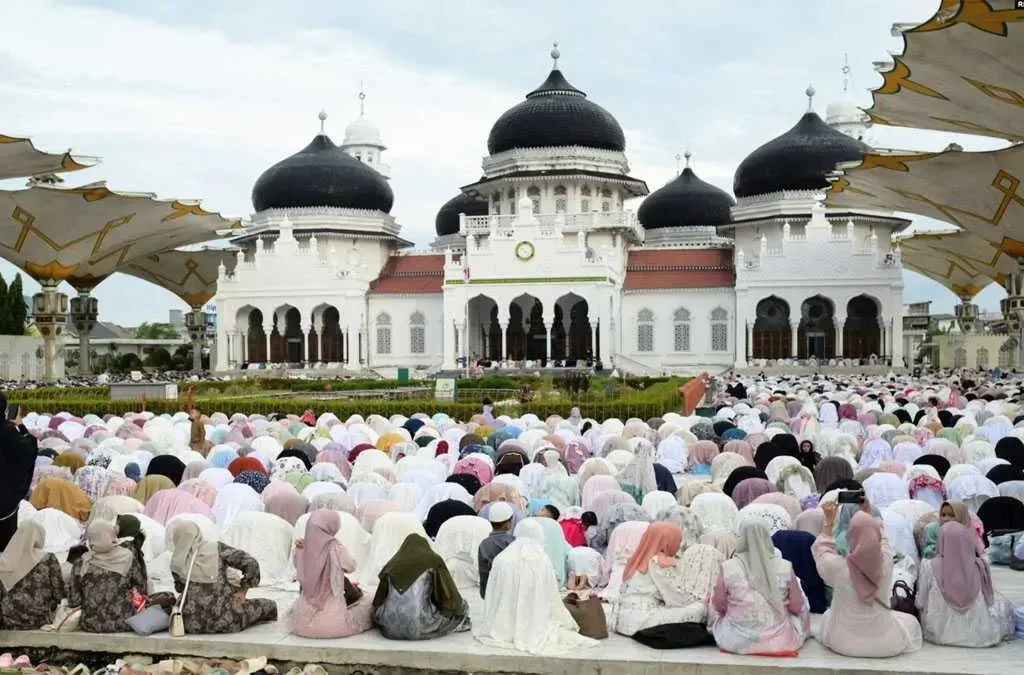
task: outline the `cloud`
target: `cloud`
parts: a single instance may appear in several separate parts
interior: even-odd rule
[[[236,217],[249,214],[251,185],[265,168],[304,146],[317,130],[316,112],[328,110],[327,130],[337,142],[358,109],[355,95],[362,80],[368,92],[367,116],[382,129],[403,235],[423,247],[432,237],[435,211],[463,185],[478,178],[490,124],[546,76],[550,43],[559,39],[565,75],[618,118],[626,131],[632,172],[655,190],[676,174],[674,155],[690,148],[698,175],[728,191],[736,164],[757,146],[792,126],[806,107],[803,90],[813,78],[818,110],[840,95],[842,51],[848,49],[861,103],[870,103],[863,89],[880,81],[869,65],[901,45],[888,34],[892,21],[922,20],[932,14],[935,0],[863,0],[856,13],[834,3],[751,3],[747,0],[700,3],[653,0],[624,20],[621,7],[526,0],[511,5],[459,0],[439,4],[396,0],[360,3],[301,0],[285,3],[262,0],[183,1],[169,4],[120,0],[63,2],[40,0],[5,7],[6,36],[0,43],[0,98],[6,101],[0,132],[31,136],[43,147],[103,156],[101,166],[67,178],[74,183],[105,179],[116,189],[150,191],[166,196],[203,198],[205,206]],[[163,308],[182,306],[171,295],[133,278],[117,275],[97,289],[103,318],[128,324],[163,318]],[[887,131],[886,143],[943,147],[953,135]],[[936,287],[921,287],[931,297],[946,297]],[[9,279],[13,268],[2,262],[0,269]]]

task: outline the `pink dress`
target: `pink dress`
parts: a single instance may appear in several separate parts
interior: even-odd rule
[[[294,559],[301,591],[289,618],[290,631],[296,635],[309,638],[339,638],[357,634],[369,630],[373,625],[373,615],[372,594],[365,594],[358,603],[347,607],[344,597],[344,574],[353,572],[356,566],[354,561],[342,547],[331,547],[331,581],[332,593],[322,601],[322,607],[318,608],[304,591],[309,585],[303,578],[303,568],[298,559],[300,551],[296,549]]]
[[[809,607],[799,582],[789,563],[777,559],[776,583],[783,600],[784,616],[780,614],[750,582],[743,564],[738,559],[730,559],[723,562],[720,574],[711,596],[709,624],[717,644],[723,651],[740,654],[779,656],[795,656],[809,634]]]
[[[886,542],[882,543],[883,567],[881,577],[884,581],[872,602],[864,602],[856,592],[850,578],[847,561],[836,552],[835,538],[820,535],[811,548],[820,577],[833,589],[832,605],[824,615],[819,641],[829,649],[845,656],[884,658],[919,649],[922,643],[922,632],[919,622],[911,615],[893,611],[890,606],[893,551]]]

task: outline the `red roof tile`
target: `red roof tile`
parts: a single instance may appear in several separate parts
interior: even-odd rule
[[[663,249],[637,250],[629,252],[624,289],[628,290],[653,289],[733,287],[736,281],[731,249],[716,248],[712,249]]]
[[[431,255],[392,256],[386,264],[379,277],[370,284],[370,293],[379,294],[416,294],[441,293],[444,279],[444,254]]]

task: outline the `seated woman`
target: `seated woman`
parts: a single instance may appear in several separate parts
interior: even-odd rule
[[[116,535],[122,546],[131,550],[140,566],[145,584],[144,588],[148,588],[148,577],[143,548],[146,537],[138,518],[129,514],[117,515],[115,522]]]
[[[317,510],[310,515],[305,524],[305,538],[296,542],[294,564],[301,591],[289,618],[289,628],[292,633],[306,638],[339,638],[361,633],[373,627],[372,606],[368,598],[362,598],[349,605],[346,596],[346,573],[354,572],[356,564],[344,546],[336,537],[341,526],[341,519],[337,511]]]
[[[946,501],[941,504],[938,520],[925,526],[923,548],[921,552],[924,559],[930,559],[935,557],[937,553],[937,547],[940,527],[949,522],[957,522],[976,535],[974,539],[976,549],[980,556],[986,556],[985,547],[981,532],[975,527],[969,507],[961,501]]]
[[[373,601],[376,622],[385,638],[400,640],[422,640],[442,637],[451,633],[469,630],[470,624],[468,604],[462,597],[443,560],[432,550],[428,541],[420,534],[409,534],[396,554],[384,565],[379,575],[379,584]]]
[[[759,519],[741,524],[734,556],[722,563],[721,570],[710,599],[709,624],[718,647],[724,651],[740,654],[779,656],[796,656],[809,634],[809,607],[797,577],[788,561],[776,557],[768,527]]]
[[[89,550],[73,563],[70,585],[69,606],[81,608],[80,629],[85,632],[105,633],[129,631],[128,621],[136,612],[133,602],[133,592],[143,594],[147,592],[144,569],[131,550],[118,544],[114,522],[95,520],[87,527],[86,536]]]
[[[45,532],[39,522],[28,520],[21,523],[0,557],[0,630],[34,630],[51,623],[54,618],[54,613],[65,593],[61,567],[54,554],[44,552]]]
[[[189,587],[182,611],[185,631],[192,634],[229,633],[238,632],[255,623],[277,620],[277,605],[272,599],[245,599],[247,589],[259,586],[260,572],[258,562],[247,553],[224,544],[204,539],[202,532],[196,522],[180,521],[171,526],[169,534],[173,550],[171,570],[177,592],[183,592],[186,580],[190,579]],[[242,575],[240,590],[233,589],[227,580],[228,567],[240,571]]]
[[[825,613],[818,641],[833,651],[846,656],[883,658],[917,650],[922,644],[921,628],[914,616],[890,610],[893,553],[882,535],[882,523],[870,514],[870,505],[865,499],[861,504],[861,510],[852,517],[847,535],[848,552],[845,558],[838,554],[833,533],[836,517],[836,503],[822,504],[825,519],[823,529],[812,549],[819,575],[833,590],[831,606]]]
[[[493,559],[482,619],[474,628],[474,636],[485,645],[537,654],[553,655],[569,653],[578,648],[596,646],[598,641],[579,635],[578,625],[564,604],[558,590],[553,568],[541,544],[527,536],[514,541]]]
[[[993,590],[988,562],[978,554],[974,532],[955,521],[942,524],[938,538],[937,556],[922,562],[918,583],[917,600],[924,637],[931,643],[961,647],[986,647],[993,646],[1012,636],[1014,631],[1013,607]]]
[[[615,631],[623,635],[632,636],[640,630],[668,624],[695,622],[703,622],[706,614],[705,597],[693,597],[682,588],[684,578],[688,572],[678,556],[683,536],[681,529],[673,523],[659,522],[650,525],[644,532],[622,575],[623,583],[615,611]]]

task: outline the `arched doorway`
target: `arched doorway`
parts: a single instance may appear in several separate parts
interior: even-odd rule
[[[509,307],[509,325],[507,331],[507,353],[509,358],[513,360],[541,360],[547,358],[547,334],[543,321],[543,305],[536,297],[524,294],[512,301]]]
[[[283,314],[283,322],[281,311],[275,312],[275,323],[271,338],[271,350],[270,361],[276,363],[300,363],[304,360],[303,339],[303,334],[300,323],[302,317],[295,307],[288,307]]]
[[[552,359],[567,360],[572,363],[579,360],[589,360],[593,356],[592,331],[589,315],[589,305],[585,299],[573,293],[558,298],[555,306],[554,321],[551,330],[554,336]]]
[[[318,342],[322,347],[323,353],[318,360],[322,362],[339,363],[344,361],[344,353],[343,336],[340,324],[340,311],[333,306],[327,306],[323,312],[320,330],[322,334]]]
[[[773,359],[786,358],[790,357],[791,343],[790,310],[788,303],[784,300],[776,296],[770,296],[761,300],[756,307],[756,318],[752,333],[753,342],[752,353],[753,358]]]
[[[881,330],[879,324],[879,307],[876,300],[866,295],[858,295],[850,300],[847,305],[847,318],[844,325],[844,357],[859,359],[868,359],[871,355],[881,356]]]
[[[834,302],[820,294],[804,300],[801,306],[801,321],[799,325],[798,342],[798,357],[804,359],[813,357],[818,359],[833,358],[835,354]]]
[[[502,336],[501,329],[498,319],[498,308],[496,302],[488,296],[479,295],[470,299],[468,307],[468,323],[466,339],[468,343],[468,355],[470,360],[498,361],[502,359]],[[462,357],[465,351],[464,346],[456,343],[456,357]]]
[[[267,343],[266,336],[263,326],[263,315],[261,310],[257,309],[253,309],[248,316],[247,341],[247,354],[249,363],[259,363],[268,361],[266,347]]]

